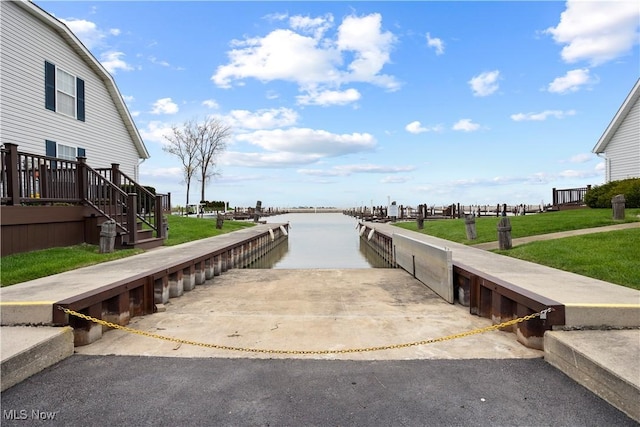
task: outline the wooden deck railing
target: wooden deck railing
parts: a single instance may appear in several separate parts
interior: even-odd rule
[[[78,171],[77,166],[78,162],[51,157],[18,152],[15,144],[5,144],[1,156],[0,193],[2,204],[19,205],[25,203],[59,202],[78,203],[82,201],[78,186],[76,185]]]
[[[107,218],[115,221],[118,228],[128,236],[128,244],[136,243],[137,222],[142,221],[144,227],[152,229],[155,236],[159,238],[165,237],[162,218],[163,212],[170,210],[170,195],[156,195],[133,180],[120,170],[118,164],[112,164],[112,168],[104,169],[93,169],[87,164],[85,157],[78,157],[76,161],[20,152],[16,144],[5,143],[0,153],[0,199],[2,204],[9,205],[59,203],[84,204],[91,207]]]
[[[581,188],[563,189],[559,189],[553,188],[552,192],[553,202],[553,206],[566,205],[575,205],[584,203],[584,197],[587,191],[591,189],[591,185],[587,185],[586,187]]]

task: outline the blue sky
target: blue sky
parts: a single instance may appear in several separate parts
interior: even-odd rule
[[[173,204],[184,205],[186,193],[179,161],[162,150],[165,135],[172,125],[213,115],[231,127],[233,136],[218,163],[219,175],[207,185],[206,199],[229,201],[231,206],[254,206],[257,200],[270,207],[385,205],[389,199],[403,205],[550,203],[552,188],[571,188],[604,183],[604,162],[591,151],[640,75],[640,5],[634,1],[580,1],[561,2],[459,1],[424,2],[376,1],[285,2],[153,1],[134,2],[36,1],[38,5],[67,24],[115,79],[151,156],[140,167],[140,181],[162,193],[171,192]],[[193,182],[190,201],[199,200],[200,182]]]

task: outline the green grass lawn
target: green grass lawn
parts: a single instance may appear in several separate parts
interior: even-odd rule
[[[549,233],[597,227],[616,224],[624,222],[640,222],[640,209],[627,209],[624,221],[613,221],[611,209],[576,209],[570,210],[508,217],[512,227],[512,238],[516,238]],[[477,239],[471,241],[466,238],[465,219],[453,219],[425,221],[423,230],[417,230],[417,221],[399,222],[393,225],[406,229],[442,238],[464,244],[475,244],[497,241],[497,225],[500,218],[496,217],[478,217],[476,223]]]
[[[517,246],[509,250],[495,250],[496,253],[525,260],[640,290],[640,233],[640,229],[630,229],[533,242]],[[625,221],[613,221],[611,209],[581,209],[522,216],[509,217],[512,228],[512,238],[610,225],[626,222],[640,222],[640,209],[627,209]],[[497,240],[497,217],[476,218],[477,240],[467,240],[464,219],[425,221],[424,228],[420,232],[464,244],[475,244]],[[396,223],[398,227],[416,231],[418,225],[414,222]]]
[[[53,248],[6,256],[0,259],[0,283],[3,287],[71,270],[138,254],[144,250],[134,249],[118,250],[112,253],[100,254],[98,246],[83,244],[69,247]],[[183,217],[171,215],[167,217],[169,228],[169,238],[165,240],[165,246],[170,246],[227,233],[255,225],[254,223],[238,221],[225,221],[222,230],[215,229],[216,220],[190,217]]]
[[[216,220],[192,217],[171,215],[167,217],[169,226],[169,237],[165,242],[165,246],[172,246],[187,242],[215,236],[254,226],[254,222],[225,220],[222,230],[215,229]]]
[[[515,247],[509,250],[495,250],[494,252],[544,265],[640,290],[640,228],[628,230],[623,230],[569,237],[553,240],[532,242]]]
[[[53,248],[5,256],[0,259],[0,282],[2,287],[59,273],[77,268],[83,267],[127,257],[144,252],[136,249],[119,250],[109,254],[100,254],[97,246],[84,244],[67,247]]]

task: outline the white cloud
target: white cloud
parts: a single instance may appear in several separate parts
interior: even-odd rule
[[[375,13],[363,17],[349,16],[344,19],[338,30],[337,46],[341,52],[352,52],[355,58],[348,66],[349,74],[345,77],[345,81],[356,81],[376,83],[389,89],[398,89],[394,78],[378,74],[386,63],[390,61],[390,52],[397,38],[390,32],[383,32],[381,28],[382,18],[380,14]]]
[[[139,128],[139,132],[142,138],[146,142],[154,142],[162,144],[166,143],[164,136],[172,135],[172,129],[170,124],[159,121],[150,121],[145,128]]]
[[[150,62],[156,65],[159,65],[165,67],[171,67],[170,63],[168,61],[164,60],[160,60],[154,56],[150,56],[149,59]]]
[[[577,69],[568,71],[565,76],[556,78],[548,85],[548,91],[552,93],[558,93],[562,94],[570,92],[575,92],[579,90],[581,86],[592,83],[589,70],[587,69]]]
[[[212,109],[217,109],[219,108],[219,104],[214,100],[213,99],[209,99],[202,102],[202,105]]]
[[[333,169],[327,169],[329,170],[321,169],[298,169],[297,172],[304,175],[319,177],[330,177],[343,176],[347,175],[344,172]]]
[[[426,132],[443,132],[443,126],[441,125],[427,126],[423,126],[420,121],[413,121],[405,126],[405,130],[410,133],[414,134],[418,134]]]
[[[328,31],[333,23],[333,18],[330,14],[320,18],[302,17],[293,17],[289,19],[290,28],[279,28],[262,37],[249,37],[231,42],[231,50],[227,52],[229,63],[218,67],[211,78],[218,87],[228,88],[235,84],[241,84],[244,79],[252,78],[265,82],[276,80],[295,82],[303,93],[308,92],[308,98],[302,98],[303,102],[315,102],[314,94],[330,94],[344,84],[356,82],[374,84],[393,91],[400,86],[393,76],[381,74],[382,69],[390,60],[390,53],[396,40],[392,33],[381,29],[381,17],[378,13],[364,16],[346,16],[334,34],[328,36]],[[352,96],[356,93],[348,91],[340,92]]]
[[[163,98],[158,100],[153,104],[153,108],[150,114],[176,114],[179,110],[178,105],[173,102],[171,98]]]
[[[307,154],[284,152],[253,153],[241,152],[233,152],[225,151],[220,158],[220,163],[224,165],[233,166],[271,168],[279,168],[296,167],[301,165],[314,163],[320,160],[323,156],[316,154]]]
[[[175,178],[183,178],[183,170],[179,167],[157,168],[149,168],[143,163],[140,167],[140,173],[141,177],[155,177],[166,178],[170,177]]]
[[[255,174],[251,175],[229,175],[225,174],[224,176],[219,176],[215,178],[216,183],[226,185],[251,181],[263,181],[272,177],[268,176]]]
[[[306,16],[292,16],[289,18],[289,22],[292,29],[299,30],[304,33],[312,34],[315,39],[320,39],[328,29],[333,26],[333,17],[330,13],[322,17],[313,18]]]
[[[474,96],[479,96],[481,97],[490,95],[494,93],[498,90],[499,86],[497,82],[500,76],[500,72],[497,70],[488,72],[484,72],[472,78],[468,82],[473,92]]]
[[[570,163],[584,163],[589,161],[593,159],[595,155],[588,153],[582,153],[571,157],[569,160]]]
[[[90,50],[100,45],[105,37],[104,33],[98,29],[97,25],[93,22],[81,19],[67,18],[69,19],[60,19],[82,42]]]
[[[558,119],[562,119],[568,116],[572,116],[576,114],[575,110],[569,110],[565,111],[557,110],[547,110],[537,113],[529,112],[531,113],[520,113],[514,114],[510,116],[512,120],[517,121],[543,121],[550,117],[553,117]]]
[[[473,123],[471,119],[460,119],[459,121],[454,124],[452,128],[453,130],[469,132],[475,131],[480,129],[480,125],[475,123]]]
[[[415,170],[415,166],[386,166],[367,164],[357,164],[353,165],[345,165],[335,166],[334,169],[338,171],[342,171],[348,174],[357,173],[398,173],[407,172]]]
[[[639,40],[640,16],[640,8],[636,1],[588,1],[568,0],[566,4],[566,10],[561,14],[560,21],[557,26],[548,28],[545,32],[552,35],[556,42],[563,45],[561,56],[565,62],[572,63],[583,60],[589,61],[591,65],[596,66],[621,56],[630,51]]]
[[[435,49],[437,55],[442,55],[444,52],[444,42],[439,38],[432,38],[429,32],[426,34],[427,44],[427,45]]]
[[[565,170],[560,172],[557,176],[564,178],[586,178],[594,176],[594,171],[589,170],[585,171],[575,170],[568,169],[570,170]]]
[[[380,180],[381,183],[396,184],[402,184],[410,181],[410,178],[405,176],[388,176]]]
[[[311,91],[306,95],[297,96],[298,104],[303,105],[318,105],[322,106],[339,105],[343,105],[358,101],[361,97],[361,94],[355,89],[351,88],[343,91],[330,90],[320,91],[322,92]]]
[[[332,176],[349,176],[358,173],[373,173],[377,174],[384,173],[400,173],[409,172],[415,170],[415,166],[385,166],[369,164],[355,164],[353,165],[343,165],[335,166],[328,170],[322,169],[300,169],[296,172],[303,174],[313,176],[321,176],[325,177]]]
[[[294,110],[286,108],[280,108],[278,109],[263,109],[253,112],[246,110],[232,110],[228,115],[224,117],[224,121],[229,124],[232,128],[239,129],[257,130],[264,129],[272,129],[278,127],[286,127],[293,126],[298,120],[298,114]]]
[[[130,71],[134,68],[128,64],[121,58],[125,56],[124,52],[109,51],[101,54],[100,59],[101,63],[109,73],[114,74],[118,71],[116,70]]]
[[[420,121],[413,121],[405,126],[405,130],[410,133],[417,134],[425,132],[429,131],[428,130],[427,128],[423,127]]]
[[[266,82],[274,80],[284,80],[296,82],[300,85],[305,86],[317,83],[326,83],[338,79],[338,74],[334,64],[340,63],[340,54],[334,49],[328,49],[321,47],[316,39],[296,33],[288,29],[277,29],[262,38],[248,38],[243,41],[237,40],[231,42],[234,48],[227,53],[230,63],[218,67],[212,79],[217,86],[225,88],[230,88],[233,81],[253,78]]]
[[[262,148],[267,151],[308,155],[323,157],[335,157],[375,149],[376,141],[372,135],[367,133],[335,134],[327,131],[305,128],[292,128],[290,129],[261,130],[251,133],[239,135],[235,138],[239,141],[244,141]]]

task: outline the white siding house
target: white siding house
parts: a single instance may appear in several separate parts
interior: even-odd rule
[[[110,167],[112,163],[120,163],[120,169],[134,180],[138,180],[138,164],[150,156],[112,77],[72,32],[61,22],[29,1],[0,1],[0,142],[17,144],[19,151],[42,155],[50,155],[75,160],[76,156],[85,155],[88,165],[94,168]]]
[[[631,178],[640,177],[640,78],[638,80],[609,125],[595,146],[592,151],[605,159],[606,171],[605,177],[607,182]]]

